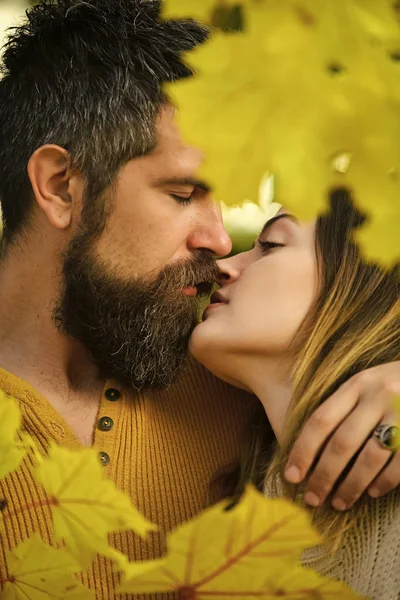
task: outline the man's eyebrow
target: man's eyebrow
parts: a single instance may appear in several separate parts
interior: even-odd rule
[[[261,232],[260,232],[259,236],[261,236],[267,232],[271,227],[273,224],[280,220],[284,218],[288,218],[296,223],[298,223],[298,219],[292,215],[288,213],[278,213],[280,214],[276,215],[267,221],[264,225]]]
[[[196,178],[188,177],[173,177],[171,178],[160,178],[154,182],[155,187],[160,187],[170,185],[174,185],[189,186],[200,189],[206,192],[211,192],[211,186],[204,181]]]

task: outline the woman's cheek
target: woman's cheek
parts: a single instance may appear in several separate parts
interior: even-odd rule
[[[251,278],[243,277],[241,282],[242,294],[235,308],[235,325],[241,329],[248,343],[252,343],[259,348],[264,345],[266,351],[282,351],[291,343],[313,303],[316,295],[316,266],[312,256],[300,250],[296,253],[283,253],[279,256],[280,251],[263,259],[264,265],[260,262],[259,269],[254,269]]]

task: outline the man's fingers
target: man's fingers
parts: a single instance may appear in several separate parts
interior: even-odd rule
[[[396,488],[400,483],[400,453],[396,452],[392,459],[371,485],[368,490],[368,492],[372,497],[376,498],[384,495]]]
[[[375,438],[371,438],[367,443],[358,457],[352,469],[338,489],[332,502],[333,507],[338,510],[348,510],[361,496],[366,490],[371,483],[382,470],[388,462],[392,456],[392,452],[381,447]]]
[[[308,420],[296,441],[290,454],[285,472],[285,478],[292,483],[299,483],[305,478],[310,468],[315,461],[321,449],[331,434],[353,410],[358,400],[358,388],[355,377],[347,382],[315,411]]]
[[[375,404],[364,405],[362,407],[358,406],[340,426],[331,437],[308,481],[304,501],[312,506],[318,506],[323,503],[335,484],[340,475],[354,456],[363,446],[382,416],[378,411],[379,407]],[[365,487],[372,481],[380,469],[374,471]],[[373,439],[375,449],[379,451],[379,444]]]

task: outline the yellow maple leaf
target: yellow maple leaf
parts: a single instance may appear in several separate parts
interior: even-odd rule
[[[212,29],[215,28],[230,34],[243,30],[245,23],[245,17],[243,9],[243,3],[238,4],[236,0],[203,0],[199,2],[189,2],[186,0],[170,0],[163,3],[163,10],[162,14],[166,19],[187,18],[193,18],[207,25]],[[264,0],[244,0],[247,2]]]
[[[265,588],[270,574],[274,575],[295,565],[304,548],[321,543],[321,539],[311,526],[309,517],[305,512],[286,500],[269,500],[250,486],[239,505],[229,511],[224,511],[225,502],[208,510],[194,520],[180,527],[168,537],[168,557],[155,562],[131,563],[125,566],[125,575],[120,592],[149,593],[179,591],[182,597],[201,598],[203,593],[208,597],[229,597],[229,592],[234,592],[236,597],[247,597],[246,593],[253,594]]]
[[[162,14],[165,19],[176,18],[193,18],[201,21],[208,22],[210,19],[211,14],[218,0],[201,0],[194,2],[191,0],[167,0],[163,2],[163,9]]]
[[[156,526],[148,522],[134,506],[128,496],[117,489],[112,481],[106,478],[103,468],[100,463],[97,452],[93,449],[86,449],[79,451],[73,451],[53,445],[50,450],[47,458],[43,460],[34,472],[35,477],[42,485],[50,497],[50,502],[53,507],[54,530],[58,540],[64,540],[69,550],[76,555],[82,568],[86,568],[95,554],[102,554],[116,560],[118,552],[108,544],[107,533],[130,530],[144,537],[148,532],[156,530]]]
[[[1,600],[89,600],[94,598],[94,593],[80,583],[74,574],[80,570],[77,562],[67,551],[52,548],[43,542],[39,535],[35,534],[29,539],[24,541],[13,551],[6,555],[8,578],[0,583],[4,585],[1,595]]]
[[[399,216],[398,199],[400,192],[400,66],[397,59],[400,46],[400,26],[393,4],[386,0],[330,0],[322,3],[318,0],[248,0],[246,6],[246,27],[243,33],[227,36],[217,31],[210,42],[190,53],[188,60],[197,73],[197,77],[168,85],[167,91],[177,106],[180,125],[188,141],[204,150],[206,159],[202,175],[213,185],[218,199],[231,204],[240,204],[246,197],[256,202],[258,185],[266,171],[276,175],[276,201],[285,205],[301,217],[313,217],[325,208],[330,188],[339,185],[348,186],[360,208],[371,217],[369,229],[359,236],[370,257],[390,264],[400,256],[400,248],[397,242],[398,230],[392,225]],[[344,154],[350,157],[345,169],[338,168],[336,158]],[[375,247],[368,243],[375,237],[380,239]]]
[[[25,434],[20,434],[21,422],[21,413],[16,400],[8,396],[0,389],[0,479],[4,478],[10,473],[16,470],[27,453],[27,448],[31,446],[30,437]]]
[[[192,18],[209,23],[212,19],[213,15],[220,9],[225,9],[231,7],[235,7],[239,6],[245,8],[265,2],[265,0],[241,0],[239,3],[238,0],[200,0],[197,2],[193,2],[193,0],[164,0],[163,5],[162,16],[167,19],[174,18]]]

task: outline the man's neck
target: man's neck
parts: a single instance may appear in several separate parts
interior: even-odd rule
[[[0,367],[27,382],[45,397],[73,428],[75,423],[71,421],[71,415],[84,412],[86,416],[86,427],[84,432],[77,434],[87,442],[90,428],[94,424],[103,387],[105,382],[100,376],[97,368],[81,344],[61,334],[54,323],[52,317],[54,302],[59,292],[60,280],[55,268],[42,262],[36,254],[36,265],[26,252],[23,258],[10,252],[0,265]]]

